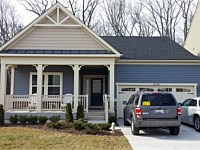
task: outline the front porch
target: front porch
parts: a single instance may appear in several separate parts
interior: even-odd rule
[[[10,65],[6,64],[1,64],[1,103],[3,103],[7,114],[11,115],[16,113],[24,113],[28,115],[33,114],[53,114],[55,113],[64,114],[66,104],[71,102],[72,109],[74,116],[75,116],[78,105],[82,105],[84,109],[86,119],[95,118],[95,112],[99,112],[100,116],[96,116],[102,119],[102,112],[103,114],[103,118],[107,123],[108,119],[108,116],[114,114],[114,77],[112,77],[114,74],[114,67],[112,67],[113,73],[110,73],[111,65],[66,65],[68,66],[60,65],[22,65],[14,64]],[[8,69],[10,69],[10,88],[6,92],[7,72]]]

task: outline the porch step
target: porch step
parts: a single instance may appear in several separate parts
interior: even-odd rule
[[[104,118],[105,114],[103,110],[89,110],[88,115],[88,120],[97,120],[95,121],[105,120],[105,116]]]
[[[93,111],[89,110],[88,115],[89,116],[104,116],[104,111],[100,110]]]
[[[88,116],[88,120],[104,120],[105,119],[104,116]]]

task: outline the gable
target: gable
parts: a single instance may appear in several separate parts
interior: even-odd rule
[[[27,27],[20,33],[0,48],[3,50],[58,50],[89,50],[102,51],[102,50],[114,53],[116,57],[120,57],[120,53],[102,39],[87,27],[79,20],[75,17],[69,12],[59,3],[53,6],[46,12]]]
[[[105,50],[105,47],[104,47],[88,34],[82,27],[78,26],[70,26],[71,25],[78,25],[78,24],[74,22],[71,18],[62,11],[59,12],[59,22],[61,26],[53,26],[57,21],[57,10],[56,10],[51,13],[43,20],[38,23],[34,30],[29,33],[21,39],[15,44],[8,49],[34,50],[86,50]],[[70,25],[68,26],[70,27],[66,26],[63,25]],[[64,18],[69,18],[67,19]]]

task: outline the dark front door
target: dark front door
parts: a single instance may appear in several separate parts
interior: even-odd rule
[[[91,81],[91,106],[103,106],[103,82],[102,78],[92,78]]]

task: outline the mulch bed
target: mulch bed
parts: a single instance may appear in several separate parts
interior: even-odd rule
[[[14,125],[10,124],[6,124],[2,127],[22,127],[36,129],[40,129],[50,131],[63,133],[67,133],[79,135],[91,135],[106,136],[122,136],[123,134],[120,129],[116,129],[115,132],[116,133],[111,133],[111,131],[103,130],[102,129],[99,133],[95,134],[87,134],[83,132],[85,131],[78,131],[71,128],[57,129],[52,128],[48,128],[43,125],[19,125],[21,124]]]

